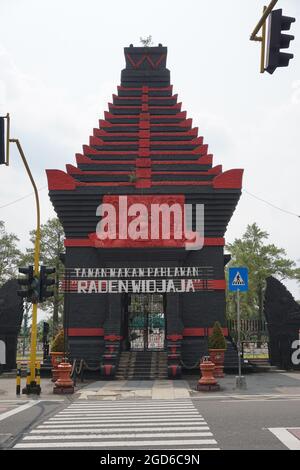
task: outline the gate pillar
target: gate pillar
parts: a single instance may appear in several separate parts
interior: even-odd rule
[[[108,310],[106,319],[104,323],[104,348],[103,361],[101,367],[101,375],[105,378],[114,378],[119,358],[121,342],[122,338],[121,333],[122,296],[118,294],[113,294],[108,296]]]
[[[167,342],[168,366],[168,378],[180,378],[182,370],[181,361],[181,345],[182,339],[183,325],[181,317],[180,301],[179,294],[175,293],[166,294],[166,318],[167,332],[166,336]]]

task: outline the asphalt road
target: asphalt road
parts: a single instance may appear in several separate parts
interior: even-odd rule
[[[65,407],[70,403],[67,401],[41,401],[37,399],[37,404],[23,411],[17,413],[1,421],[0,422],[0,449],[6,449],[13,448],[16,443],[28,432],[46,419]],[[21,406],[25,403],[23,402],[18,406]],[[0,418],[1,420],[1,413]]]
[[[219,445],[222,450],[282,450],[287,448],[268,428],[285,428],[300,427],[300,400],[288,400],[278,399],[276,400],[253,398],[246,401],[246,399],[226,400],[193,400],[200,413],[202,413],[209,425]]]
[[[201,398],[167,401],[168,400],[140,402],[140,411],[135,403],[124,400],[120,403],[104,402],[93,403],[84,401],[88,411],[83,411],[83,400],[41,401],[30,408],[0,421],[0,440],[2,449],[22,448],[22,445],[30,443],[31,436],[40,436],[39,429],[46,433],[50,427],[53,437],[35,438],[40,440],[33,441],[40,448],[55,448],[55,442],[59,442],[60,448],[68,448],[69,439],[64,438],[69,433],[65,429],[63,434],[56,438],[56,433],[64,427],[74,429],[82,435],[82,439],[89,442],[101,442],[99,435],[105,426],[111,427],[114,422],[115,429],[105,429],[110,435],[118,427],[118,423],[123,422],[122,426],[126,426],[124,437],[124,447],[119,440],[119,445],[113,444],[115,438],[108,439],[106,448],[110,448],[108,443],[111,442],[112,448],[125,449],[142,448],[151,448],[151,442],[160,442],[152,448],[176,448],[176,441],[180,443],[177,447],[189,449],[197,447],[194,442],[196,438],[204,441],[201,444],[203,448],[211,447],[223,450],[283,450],[287,448],[268,428],[300,428],[300,399],[273,399],[253,396],[244,398]],[[138,426],[152,426],[148,429],[143,428],[143,433],[147,432],[145,446],[137,441],[143,438]],[[76,439],[71,438],[74,447],[82,448]],[[78,420],[82,421],[82,432],[76,428]],[[146,404],[155,408],[148,413]],[[156,433],[168,433],[166,439]],[[131,409],[135,419],[130,419]],[[98,436],[98,441],[96,437],[88,438],[91,434]],[[99,414],[99,421],[95,421],[97,413]],[[84,429],[87,422],[90,429]],[[188,437],[193,434],[201,437]],[[128,404],[129,409],[123,414]],[[132,430],[135,434],[127,434]],[[167,411],[171,406],[172,412]],[[130,442],[137,442],[136,446]],[[81,416],[86,412],[86,417]],[[93,448],[98,448],[96,443]],[[104,422],[103,417],[108,419]]]

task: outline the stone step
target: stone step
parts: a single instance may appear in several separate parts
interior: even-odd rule
[[[140,380],[155,379],[162,379],[167,378],[167,353],[164,351],[133,351],[129,352],[122,352],[120,358],[118,368],[116,374],[116,378],[121,379],[136,379]]]

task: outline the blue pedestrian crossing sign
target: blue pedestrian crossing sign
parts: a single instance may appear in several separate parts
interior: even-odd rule
[[[229,272],[228,287],[229,291],[238,291],[243,292],[248,291],[248,268],[246,267],[231,267],[230,269],[229,267]]]

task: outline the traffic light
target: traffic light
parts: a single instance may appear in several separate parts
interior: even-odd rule
[[[49,323],[47,322],[43,322],[43,340],[44,342],[44,338],[46,342],[49,332]]]
[[[46,266],[42,265],[40,269],[40,290],[39,301],[42,302],[46,300],[48,298],[53,296],[54,294],[54,290],[47,290],[48,286],[54,285],[56,281],[55,280],[54,278],[48,278],[48,276],[55,273],[56,269],[54,268],[50,268]]]
[[[25,275],[25,277],[19,278],[18,282],[20,286],[25,286],[25,289],[17,290],[17,294],[22,297],[25,298],[33,303],[37,303],[39,298],[39,281],[38,277],[34,276],[34,270],[32,264],[26,267],[19,268],[19,273]]]
[[[266,56],[266,67],[265,69],[268,73],[273,74],[277,67],[288,67],[290,59],[291,59],[295,56],[290,53],[282,52],[281,49],[288,49],[292,40],[294,39],[294,35],[285,34],[281,32],[290,30],[291,25],[296,19],[292,17],[283,16],[282,9],[278,9],[271,12],[269,17],[267,49]]]
[[[5,138],[6,140],[5,133],[5,124],[4,117],[0,117],[0,165],[6,163],[5,146]]]

